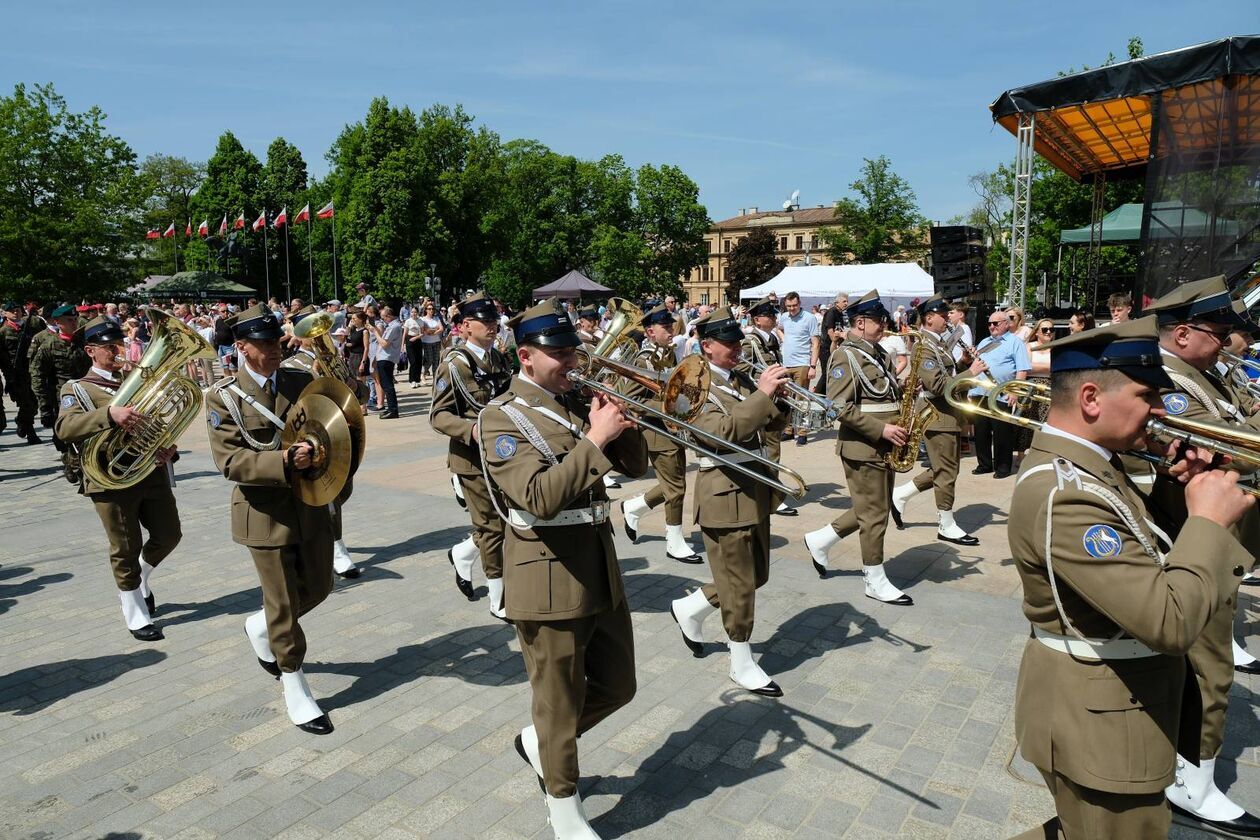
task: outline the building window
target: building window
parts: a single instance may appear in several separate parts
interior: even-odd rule
[[[779,250],[783,251],[787,250],[788,244],[788,236],[781,236],[779,239]]]
[[[708,292],[702,292],[700,295],[700,305],[709,305],[709,296]]]
[[[729,253],[731,245],[731,240],[723,240],[723,253]]]
[[[811,235],[811,246],[810,244],[811,249],[817,249],[819,244],[818,235]]]
[[[797,235],[795,238],[795,249],[799,251],[803,249],[803,235]]]
[[[712,254],[714,251],[715,241],[711,239],[707,240],[708,249],[708,253]]]

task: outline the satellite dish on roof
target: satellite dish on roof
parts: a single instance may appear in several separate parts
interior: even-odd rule
[[[791,210],[799,206],[799,200],[800,190],[796,189],[791,195],[782,205],[784,210]]]

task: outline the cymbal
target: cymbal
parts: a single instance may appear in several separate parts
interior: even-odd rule
[[[336,498],[344,486],[350,472],[352,451],[351,434],[343,412],[333,400],[319,393],[307,393],[309,386],[289,410],[287,422],[281,434],[282,446],[286,449],[298,443],[310,443],[315,450],[312,466],[305,470],[294,470],[292,474],[293,490],[300,500],[311,506],[324,505]]]
[[[358,399],[348,386],[334,378],[325,376],[316,378],[302,390],[302,396],[317,394],[330,398],[341,409],[349,427],[353,455],[349,475],[353,475],[361,464],[364,456],[366,443],[366,425],[364,415]]]

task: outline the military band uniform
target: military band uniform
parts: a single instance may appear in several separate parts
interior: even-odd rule
[[[172,490],[170,465],[159,465],[133,486],[122,489],[106,489],[91,478],[79,465],[79,492],[91,499],[109,542],[109,558],[127,626],[138,639],[150,641],[162,638],[161,632],[153,626],[152,614],[156,604],[148,583],[151,573],[178,545],[182,536],[178,510]],[[109,415],[110,403],[123,379],[117,373],[92,367],[86,376],[66,383],[62,388],[56,425],[56,436],[77,452],[92,437],[118,428]],[[122,341],[122,333],[113,323],[106,326],[97,318],[90,328],[102,339]]]
[[[644,424],[643,430],[657,482],[645,495],[644,500],[649,510],[664,505],[665,522],[667,526],[681,526],[683,521],[686,486],[686,467],[685,448],[679,444],[654,431],[650,422]],[[674,352],[672,347],[663,347],[650,343],[650,349],[641,357],[648,367],[655,369],[674,367]],[[658,410],[662,407],[659,399],[652,399],[645,389],[631,389],[629,395],[646,400]]]
[[[80,378],[88,372],[91,364],[78,336],[65,336],[58,331],[44,330],[32,339],[29,366],[29,377],[32,390],[35,395],[39,415],[44,428],[54,428],[58,408],[60,391],[65,384],[71,380]],[[54,431],[54,443],[59,451],[64,451],[64,446]],[[73,307],[60,307],[54,313]]]
[[[743,358],[756,360],[765,365],[782,365],[781,345],[776,334],[764,332],[754,326],[743,340]],[[765,444],[769,458],[777,462],[781,461],[782,435],[767,435]]]
[[[32,339],[46,329],[42,320],[33,314],[15,319],[7,315],[19,315],[22,309],[17,302],[5,302],[4,309],[7,314],[0,326],[0,343],[5,347],[6,365],[3,371],[5,389],[16,406],[15,430],[30,443],[40,443],[34,428],[37,406],[37,402],[31,387],[29,362]]]
[[[577,737],[630,701],[636,690],[632,625],[608,515],[609,501],[601,478],[612,468],[635,478],[647,470],[647,450],[641,432],[628,428],[601,450],[584,436],[591,407],[572,392],[556,395],[531,382],[522,371],[504,394],[492,400],[478,417],[478,433],[490,484],[508,521],[503,543],[506,614],[515,624],[532,690],[532,725],[522,732],[517,748],[539,774],[550,802],[579,803]],[[511,323],[520,346],[576,347],[578,339],[567,317],[552,298],[518,315]]]
[[[433,429],[449,438],[447,465],[461,487],[474,530],[473,541],[491,592],[491,611],[498,617],[503,617],[503,565],[504,523],[495,510],[486,484],[478,442],[474,435],[479,411],[495,397],[504,393],[511,381],[512,373],[507,357],[492,346],[486,351],[468,342],[445,352],[434,378],[429,421]],[[457,568],[457,584],[466,596],[472,591],[471,566],[474,557],[470,554]],[[455,564],[455,549],[451,549],[451,563]]]

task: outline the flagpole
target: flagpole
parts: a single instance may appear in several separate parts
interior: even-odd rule
[[[308,203],[307,208],[308,242],[308,271],[310,295],[310,303],[314,303],[313,267],[312,256],[311,229],[311,219]]]
[[[340,300],[340,295],[339,291],[337,265],[336,242],[336,234],[335,205],[333,208],[333,214],[331,218],[332,223],[332,239],[333,245],[332,249],[333,263],[334,287],[334,299]]]
[[[284,227],[286,266],[286,297],[292,300],[289,253],[289,227],[286,212],[286,218]]]
[[[264,250],[264,263],[265,271],[266,293],[269,302],[271,298],[270,291],[269,268],[269,262],[267,242],[267,225],[266,212],[264,208],[263,212]]]

